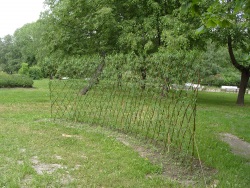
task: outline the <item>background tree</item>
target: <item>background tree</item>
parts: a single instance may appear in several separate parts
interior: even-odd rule
[[[17,72],[21,65],[20,64],[21,55],[20,51],[15,44],[15,42],[13,36],[9,35],[6,35],[5,37],[1,39],[0,46],[0,65],[2,70],[6,72],[11,74],[15,72]]]
[[[19,50],[20,50],[21,56],[21,61],[23,62],[27,62],[29,66],[31,66],[37,64],[37,55],[40,48],[40,41],[39,43],[41,32],[43,32],[39,29],[41,29],[39,26],[39,22],[33,22],[35,23],[26,24],[22,27],[21,28],[16,30],[13,36],[14,40],[14,43]]]
[[[9,35],[8,35],[1,39],[0,46],[0,65],[2,70],[8,73],[14,73],[18,71],[21,66],[21,62],[26,62],[30,66],[36,65],[38,62],[38,60],[42,51],[43,46],[41,42],[42,38],[41,38],[43,31],[41,26],[40,21],[38,21],[33,23],[24,25],[24,26],[19,29],[16,30],[13,36]]]
[[[46,2],[50,8],[50,12],[47,16],[47,20],[50,27],[44,38],[50,45],[51,51],[55,52],[59,50],[63,51],[64,55],[68,56],[73,55],[88,55],[97,53],[102,54],[103,52],[107,53],[111,53],[115,48],[115,44],[117,33],[117,25],[115,22],[115,17],[113,13],[113,10],[110,5],[109,1],[97,0],[96,1],[66,0],[59,1],[47,0]]]
[[[250,24],[249,20],[250,16],[249,11],[249,2],[245,0],[226,0],[220,1],[216,0],[214,1],[193,1],[191,4],[191,11],[194,15],[202,20],[203,24],[197,31],[198,34],[202,33],[210,37],[214,41],[222,45],[227,45],[229,56],[232,64],[241,74],[240,88],[237,99],[237,105],[244,105],[244,97],[249,79],[250,75],[250,36],[249,29]]]
[[[219,87],[223,85],[239,85],[240,81],[240,76],[237,71],[236,73],[234,66],[230,63],[230,58],[228,54],[228,50],[226,46],[219,46],[212,42],[213,41],[208,41],[206,50],[201,54],[200,64],[200,68],[201,84],[204,85],[213,86],[217,86]]]

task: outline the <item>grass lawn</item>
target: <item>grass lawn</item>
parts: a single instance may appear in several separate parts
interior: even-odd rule
[[[153,164],[146,159],[140,156],[138,152],[123,144],[113,137],[104,133],[98,128],[94,129],[86,125],[78,125],[65,122],[53,122],[49,121],[50,113],[50,106],[48,86],[48,80],[35,81],[34,89],[0,89],[0,156],[0,187],[103,187],[180,187],[180,184],[169,179],[161,175],[162,171],[161,165]]]
[[[94,128],[87,125],[60,121],[54,122],[50,121],[50,106],[48,86],[48,80],[36,81],[33,89],[0,89],[0,187],[120,187],[183,187],[179,183],[163,175],[163,169],[161,162],[153,163],[129,146],[119,141],[109,132],[99,127]],[[197,143],[201,159],[205,165],[214,168],[217,173],[213,176],[212,180],[208,181],[211,178],[206,178],[208,185],[215,183],[220,187],[247,187],[250,182],[249,176],[250,170],[249,160],[232,154],[228,145],[220,140],[219,133],[231,133],[246,141],[250,142],[250,96],[246,96],[246,101],[247,105],[244,107],[235,106],[236,94],[200,92],[198,101],[197,124]]]
[[[197,122],[197,139],[200,155],[202,160],[206,165],[211,166],[219,172],[214,177],[219,183],[219,187],[248,187],[250,183],[250,157],[244,158],[236,155],[231,152],[231,149],[228,144],[221,141],[220,133],[230,133],[250,143],[250,95],[245,95],[245,101],[246,105],[242,107],[236,105],[237,93],[218,93],[200,92],[198,99]]]

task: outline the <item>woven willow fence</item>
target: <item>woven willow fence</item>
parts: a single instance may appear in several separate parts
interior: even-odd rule
[[[64,119],[87,123],[91,125],[99,125],[104,126],[130,134],[134,135],[156,144],[166,152],[173,153],[176,157],[184,159],[192,158],[194,151],[195,120],[196,112],[196,108],[197,88],[183,84],[188,81],[197,82],[197,75],[195,80],[193,74],[189,74],[186,67],[175,69],[168,68],[168,76],[163,79],[159,79],[159,77],[147,72],[147,76],[144,80],[140,71],[137,75],[128,69],[119,70],[111,65],[100,68],[100,64],[95,70],[84,78],[61,80],[51,80],[50,84],[51,102],[51,110],[52,118],[57,119]]]

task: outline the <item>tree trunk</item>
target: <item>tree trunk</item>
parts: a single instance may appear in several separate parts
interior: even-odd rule
[[[102,59],[102,61],[98,66],[94,74],[91,78],[88,85],[82,89],[81,94],[84,95],[96,84],[99,82],[99,77],[103,71],[103,69],[105,65],[105,54]]]
[[[117,85],[119,86],[117,87],[121,87],[122,85],[122,73],[118,73],[117,77],[118,81]]]
[[[235,57],[233,50],[232,44],[232,40],[231,36],[228,36],[228,51],[230,56],[231,62],[235,68],[239,70],[241,72],[241,76],[240,87],[236,104],[243,106],[244,104],[244,98],[246,90],[250,75],[250,66],[246,67],[238,63]]]
[[[246,70],[247,71],[242,71],[241,74],[241,78],[239,91],[237,100],[236,104],[239,105],[243,106],[244,104],[244,98],[246,90],[250,75],[250,72]]]
[[[164,82],[162,88],[162,94],[160,95],[165,96],[165,93],[168,93],[170,89],[169,80],[167,76],[164,80],[163,78]]]
[[[145,84],[146,80],[147,73],[146,72],[146,68],[142,67],[140,70],[141,72],[141,76],[142,80],[141,89],[144,90],[145,90],[146,86],[146,82]]]
[[[116,68],[117,74],[117,86],[120,87],[122,86],[122,73],[120,71],[120,67],[117,66]]]
[[[156,18],[157,22],[157,42],[158,44],[156,45],[161,46],[161,36],[160,23],[160,16],[158,13]]]

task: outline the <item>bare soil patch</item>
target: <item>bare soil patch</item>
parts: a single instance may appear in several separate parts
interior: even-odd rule
[[[37,173],[38,174],[43,175],[45,173],[51,174],[55,171],[59,169],[61,169],[65,168],[65,167],[59,164],[48,164],[42,163],[39,161],[37,156],[34,156],[31,160],[31,161],[33,165],[34,166],[32,166]]]
[[[228,133],[221,133],[220,135],[222,140],[230,145],[232,151],[235,155],[239,155],[245,158],[250,159],[250,143],[247,142],[242,140],[236,136]]]
[[[67,168],[69,167],[59,164],[48,164],[40,162],[40,161],[37,156],[33,156],[31,159],[33,169],[35,170],[37,174],[42,175],[47,174],[51,174],[60,169],[64,169],[65,173],[61,175],[60,179],[59,180],[61,184],[66,185],[74,181],[74,178],[72,177],[71,176],[67,170],[71,170],[69,169]],[[76,165],[72,170],[78,170],[81,166],[82,165]],[[56,159],[60,160],[63,158],[60,156],[56,156],[58,155],[54,156]],[[27,181],[28,180],[32,180],[32,177],[28,177]],[[24,181],[26,181],[25,179]]]
[[[67,122],[67,123],[60,121],[62,120],[56,120],[59,122],[68,127],[74,128],[78,128],[87,127],[87,131],[104,134],[108,137],[112,137],[126,146],[132,148],[136,152],[143,158],[150,161],[153,164],[161,166],[163,172],[159,174],[147,174],[146,178],[152,179],[156,176],[166,178],[170,180],[178,181],[181,185],[189,187],[203,187],[205,186],[214,187],[218,185],[218,180],[214,180],[213,176],[218,172],[217,170],[206,166],[200,161],[194,158],[192,167],[186,162],[183,163],[179,160],[174,159],[173,154],[169,153],[163,152],[162,148],[158,147],[154,143],[145,142],[145,140],[139,138],[119,131],[110,130],[109,128],[101,127],[96,125],[88,126],[89,124]],[[81,138],[76,135],[62,134],[62,137],[69,138]],[[47,119],[43,121],[48,121]]]
[[[117,140],[121,142],[125,145],[132,148],[142,157],[148,160],[154,164],[162,166],[162,174],[158,175],[169,179],[178,181],[180,183],[185,186],[195,187],[203,182],[202,184],[210,185],[213,186],[215,181],[211,177],[218,172],[216,171],[218,170],[207,167],[200,162],[196,159],[193,160],[192,168],[188,165],[181,164],[181,161],[175,160],[171,154],[167,153],[160,152],[161,150],[147,143],[141,143],[144,141],[139,141],[136,139],[127,135],[120,133],[116,135],[111,135],[117,138]],[[156,175],[152,175],[148,174],[147,178],[151,178]]]

